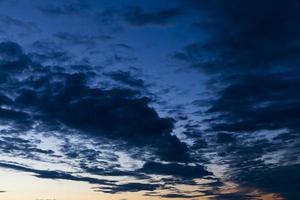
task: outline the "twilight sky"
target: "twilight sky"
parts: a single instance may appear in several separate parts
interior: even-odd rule
[[[300,0],[81,0],[0,0],[0,200],[172,200],[298,200],[300,194]]]

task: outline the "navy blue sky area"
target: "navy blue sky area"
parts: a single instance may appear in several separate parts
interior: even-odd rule
[[[208,0],[127,0],[56,0],[52,1],[0,0],[0,169],[27,173],[41,180],[65,180],[88,183],[94,193],[118,194],[143,192],[141,196],[168,199],[275,199],[298,200],[300,195],[300,34],[300,0],[230,0],[226,1]],[[0,196],[13,191],[0,188]],[[41,163],[35,166],[29,164],[33,162]],[[61,163],[64,167],[56,168]]]

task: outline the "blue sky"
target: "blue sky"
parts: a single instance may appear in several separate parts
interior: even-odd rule
[[[253,199],[279,199],[296,200],[299,195],[300,169],[299,165],[300,95],[299,59],[300,47],[299,10],[300,2],[296,0],[281,1],[277,0],[231,0],[227,1],[203,0],[146,1],[66,0],[54,1],[0,0],[0,184],[0,199],[6,200],[25,199],[89,200],[108,199],[118,200],[151,199],[210,199],[214,200]]]

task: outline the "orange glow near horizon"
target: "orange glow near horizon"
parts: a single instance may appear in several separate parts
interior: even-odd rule
[[[0,193],[0,200],[48,200],[96,200],[119,200],[123,199],[134,200],[141,200],[170,199],[156,196],[144,196],[144,192],[127,192],[116,194],[111,194],[100,192],[96,192],[92,190],[93,185],[83,182],[60,180],[43,179],[32,176],[32,174],[6,169],[0,168],[0,186],[1,190],[6,192]],[[253,191],[251,193],[255,196],[257,200],[284,200],[279,195],[271,193],[263,193],[258,190],[247,188],[240,188],[239,191],[234,189],[232,183],[228,183],[228,188],[221,188],[220,193],[224,194],[233,192],[246,191]],[[199,197],[191,198],[194,200],[214,200],[213,196],[201,196]],[[188,190],[193,193],[192,188],[185,188]],[[181,198],[171,198],[174,199],[183,199]],[[165,192],[161,192],[161,194],[165,194]]]

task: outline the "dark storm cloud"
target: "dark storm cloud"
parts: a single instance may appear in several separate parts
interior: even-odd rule
[[[110,77],[114,80],[123,84],[133,87],[141,88],[145,88],[145,84],[143,80],[138,78],[133,77],[133,75],[128,71],[114,71],[116,72],[111,72],[107,74]]]
[[[39,8],[40,11],[45,14],[51,16],[57,16],[66,15],[79,14],[85,11],[90,8],[90,5],[88,1],[84,0],[74,0],[73,2],[65,3],[62,5],[57,6],[53,6],[43,7]]]
[[[157,11],[148,12],[143,10],[143,8],[139,7],[131,7],[124,15],[124,20],[131,24],[136,26],[153,25],[163,25],[167,24],[171,22],[181,14],[181,13],[180,9],[176,9],[176,8],[169,9]]]

